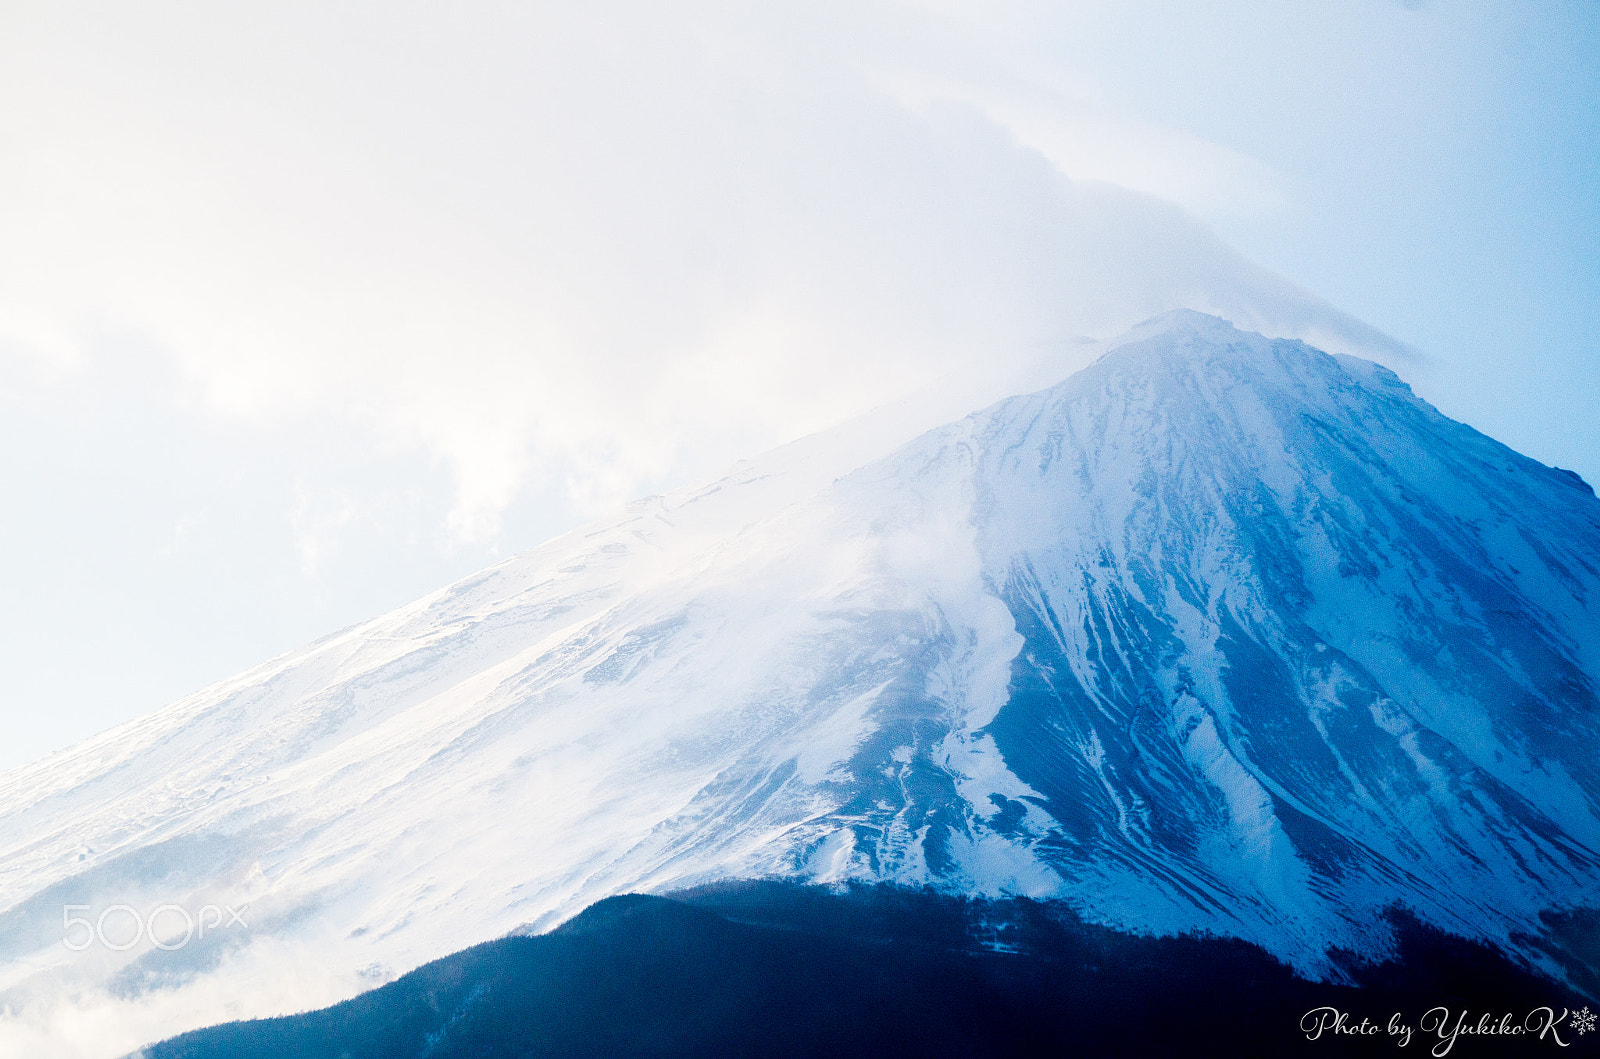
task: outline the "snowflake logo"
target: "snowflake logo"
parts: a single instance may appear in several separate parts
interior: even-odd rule
[[[1592,1012],[1586,1006],[1573,1014],[1571,1018],[1571,1023],[1574,1030],[1581,1035],[1596,1029],[1596,1013]]]

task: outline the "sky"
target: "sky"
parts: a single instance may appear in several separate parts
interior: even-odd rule
[[[647,494],[714,476],[733,461],[866,411],[934,378],[1051,353],[1181,305],[1387,361],[1441,409],[1531,456],[1600,478],[1600,8],[1589,2],[1187,1],[515,4],[474,0],[453,3],[89,4],[11,0],[0,9],[0,674],[0,769],[30,760],[342,626],[370,617]]]

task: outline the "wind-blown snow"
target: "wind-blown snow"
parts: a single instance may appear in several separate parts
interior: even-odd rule
[[[209,1021],[326,1004],[454,949],[516,929],[543,929],[608,894],[745,875],[888,879],[971,892],[1058,897],[1102,920],[1140,930],[1208,929],[1249,938],[1321,974],[1328,946],[1382,952],[1378,911],[1399,900],[1433,923],[1515,949],[1543,911],[1599,899],[1600,502],[1580,483],[1443,418],[1385,369],[1181,312],[1143,326],[1080,374],[915,437],[911,412],[794,445],[704,488],[638,502],[619,520],[570,534],[405,607],[284,656],[0,780],[0,1044],[44,1054],[111,1039],[126,1048]],[[166,904],[248,906],[249,925],[183,948],[69,951],[61,944],[62,905]]]

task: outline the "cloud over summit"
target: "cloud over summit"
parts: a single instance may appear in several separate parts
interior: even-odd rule
[[[1347,319],[1242,260],[1183,211],[1104,181],[1120,172],[1155,172],[1177,198],[1246,162],[1177,138],[1116,132],[1089,104],[1046,118],[985,102],[994,59],[959,52],[959,20],[887,5],[609,5],[524,11],[477,3],[471,6],[210,8],[38,9],[11,17],[7,88],[32,100],[3,130],[23,162],[5,175],[2,322],[12,345],[71,347],[92,330],[133,335],[171,358],[203,408],[251,422],[308,414],[347,419],[387,446],[423,451],[452,469],[455,534],[483,538],[520,490],[557,487],[585,510],[827,424],[974,358],[1018,358],[1081,333],[1105,334],[1173,305],[1195,305],[1276,330],[1354,328]],[[1091,146],[1090,184],[1065,174],[1061,143]]]

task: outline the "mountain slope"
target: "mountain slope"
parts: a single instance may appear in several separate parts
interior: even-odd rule
[[[876,887],[824,888],[775,883],[724,883],[668,897],[633,895],[607,898],[546,935],[499,939],[426,965],[398,981],[319,1012],[205,1028],[144,1049],[137,1059],[425,1059],[543,1056],[976,1057],[1055,1055],[1146,1056],[1222,1052],[1232,1056],[1393,1055],[1396,1039],[1309,1034],[1300,1024],[1309,1011],[1311,1031],[1329,1008],[1354,1014],[1350,1023],[1397,1014],[1415,1028],[1429,1009],[1512,1011],[1537,1033],[1522,1041],[1495,1040],[1498,1053],[1541,1054],[1581,1038],[1567,1016],[1540,1037],[1545,1021],[1588,1001],[1523,971],[1492,950],[1441,936],[1396,915],[1401,960],[1358,969],[1357,986],[1308,982],[1252,945],[1232,939],[1137,937],[1083,924],[1053,906],[1018,899],[987,901]],[[1524,1017],[1556,1002],[1549,1017]]]
[[[1384,369],[1181,312],[1145,324],[1083,373],[924,434],[879,460],[800,449],[699,490],[639,503],[619,522],[571,535],[0,779],[0,995],[17,1036],[70,1021],[62,1012],[111,1004],[138,1043],[194,1024],[327,1003],[476,940],[551,925],[607,895],[762,875],[930,883],[957,893],[1062,898],[1093,920],[1146,931],[1210,930],[1251,940],[1311,973],[1339,975],[1329,947],[1382,955],[1391,940],[1379,912],[1397,901],[1433,925],[1531,956],[1544,910],[1600,903],[1600,699],[1600,504],[1586,486],[1442,417]],[[249,906],[248,923],[175,948],[62,949],[62,905]]]

